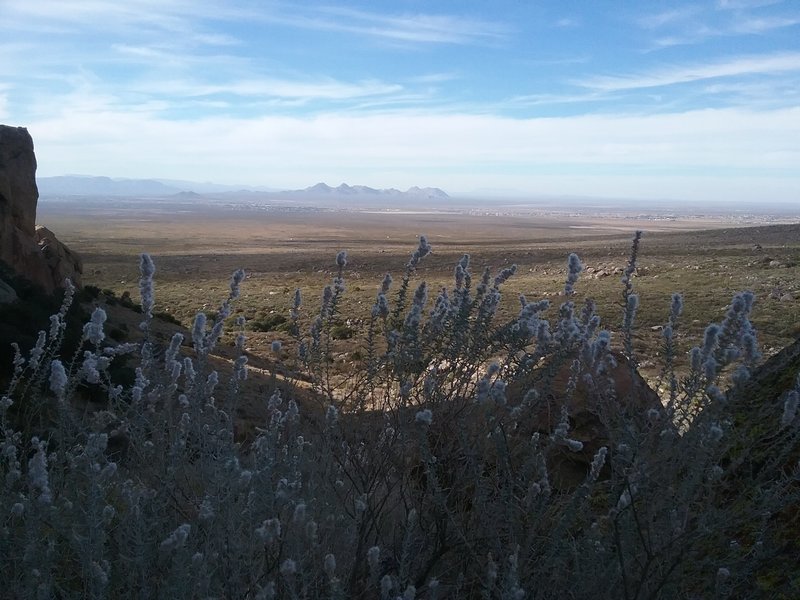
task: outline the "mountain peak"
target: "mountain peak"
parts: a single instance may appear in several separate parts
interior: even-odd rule
[[[433,187],[429,187],[421,188],[417,186],[413,186],[406,191],[405,193],[409,195],[420,196],[427,198],[433,198],[444,199],[449,198],[449,195],[444,191],[439,188]]]
[[[323,182],[321,182],[314,185],[303,190],[298,190],[301,191],[316,193],[329,193],[333,191],[333,188],[332,188]]]
[[[410,188],[405,192],[394,188],[390,188],[378,189],[362,185],[350,185],[346,183],[342,183],[335,188],[321,182],[310,187],[300,190],[294,190],[293,193],[326,194],[338,195],[385,196],[401,197],[405,196],[417,198],[434,199],[448,199],[449,195],[439,188],[414,186]]]

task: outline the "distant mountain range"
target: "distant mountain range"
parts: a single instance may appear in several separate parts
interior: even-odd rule
[[[450,196],[444,191],[439,188],[426,187],[422,188],[415,186],[403,191],[394,188],[384,189],[378,189],[366,186],[358,185],[351,186],[345,183],[343,183],[336,187],[331,187],[324,183],[317,183],[316,185],[300,190],[295,190],[288,192],[292,194],[320,196],[324,195],[347,196],[389,196],[394,198],[401,197],[430,198],[428,199],[446,199]]]
[[[123,179],[104,177],[68,175],[64,176],[44,177],[37,178],[40,196],[140,196],[155,197],[189,193],[202,194],[225,194],[233,192],[254,192],[268,194],[313,197],[343,198],[357,196],[363,199],[370,197],[380,197],[447,200],[450,195],[438,188],[426,187],[422,188],[415,186],[403,191],[392,188],[386,189],[378,189],[361,185],[349,185],[345,183],[333,188],[322,182],[301,190],[290,190],[280,191],[273,188],[225,185],[210,183],[202,183],[179,180],[151,179]]]
[[[104,177],[62,176],[36,178],[40,196],[57,195],[84,195],[123,196],[156,196],[171,195],[182,191],[182,189],[167,185],[156,180],[123,180]]]

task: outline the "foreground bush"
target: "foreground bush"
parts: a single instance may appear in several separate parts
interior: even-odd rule
[[[633,289],[639,234],[623,278],[619,344],[601,324],[591,300],[579,309],[571,300],[582,267],[577,256],[569,256],[563,302],[548,319],[549,302],[521,299],[517,319],[495,323],[502,287],[515,268],[473,279],[468,255],[456,264],[453,287],[432,294],[424,282],[412,286],[416,267],[431,250],[423,236],[395,290],[388,274],[380,286],[370,315],[361,368],[343,381],[331,358],[341,344],[339,308],[345,288],[346,253],[337,255],[338,275],[323,291],[320,308],[308,313],[298,292],[288,320],[298,348],[297,373],[311,383],[311,392],[265,398],[267,417],[252,440],[237,442],[233,423],[239,386],[247,374],[243,319],[236,320],[238,354],[231,377],[221,379],[209,361],[238,296],[244,272],[233,274],[229,297],[211,319],[199,313],[192,329],[193,356],[181,356],[182,335],[161,348],[152,337],[154,264],[143,254],[141,263],[142,344],[117,344],[105,336],[103,310],[97,307],[83,330],[83,344],[70,359],[59,356],[71,293],[28,355],[16,354],[13,379],[0,404],[2,487],[0,499],[0,571],[7,598],[697,598],[790,597],[799,573],[774,574],[786,546],[784,528],[796,518],[798,425],[796,415],[800,382],[771,407],[758,441],[742,422],[739,399],[759,358],[751,321],[752,293],[735,295],[723,322],[707,327],[703,343],[691,351],[683,378],[676,375],[675,342],[683,303],[676,294],[665,308],[662,378],[667,397],[659,402],[638,376],[633,336],[638,299]],[[137,365],[134,385],[115,385],[108,374],[113,361],[133,356]],[[104,390],[108,405],[101,410],[78,409],[80,389],[87,384]],[[768,438],[768,451],[754,459],[753,446]]]

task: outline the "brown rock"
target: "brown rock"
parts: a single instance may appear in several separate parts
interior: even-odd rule
[[[35,226],[38,192],[35,177],[37,167],[32,138],[25,128],[0,125],[0,261],[8,265],[14,272],[39,285],[48,293],[64,285],[64,275],[79,279],[81,269],[80,260],[48,231],[44,244],[47,248],[46,254],[38,242]]]
[[[551,434],[561,418],[561,407],[566,406],[570,419],[569,437],[584,444],[581,450],[574,452],[566,448],[554,454],[548,466],[554,487],[565,490],[574,489],[585,480],[593,457],[602,446],[610,447],[614,441],[610,439],[610,432],[615,424],[623,420],[634,423],[641,428],[646,427],[647,412],[651,409],[663,409],[659,396],[645,381],[638,372],[622,354],[614,352],[610,355],[612,366],[592,368],[582,365],[574,392],[569,397],[566,392],[572,373],[572,359],[567,359],[543,368],[539,373],[555,372],[548,380],[547,376],[537,381],[518,381],[509,385],[508,396],[511,404],[516,404],[530,388],[547,391],[540,397],[528,422],[532,429],[545,434]]]
[[[0,217],[3,223],[12,223],[24,235],[32,238],[34,233],[35,219],[38,196],[38,190],[35,179],[36,163],[32,139],[25,128],[0,125]]]
[[[40,225],[35,227],[35,238],[50,271],[51,278],[55,285],[62,285],[68,277],[76,286],[81,287],[81,276],[83,269],[82,259],[56,238],[55,234],[46,227]]]
[[[511,381],[505,389],[506,403],[497,404],[492,398],[478,403],[472,398],[456,398],[433,405],[433,421],[426,429],[430,453],[437,460],[437,485],[446,491],[447,501],[456,514],[470,506],[475,496],[474,477],[491,476],[501,463],[520,468],[531,459],[531,435],[536,432],[547,446],[545,456],[550,487],[558,493],[570,493],[585,481],[595,454],[604,446],[613,454],[623,440],[613,439],[613,433],[634,428],[643,431],[653,426],[647,414],[650,409],[662,410],[662,405],[658,396],[622,355],[613,353],[616,365],[606,368],[583,368],[573,394],[567,394],[574,355],[567,357],[551,357],[517,380]],[[429,484],[425,467],[415,443],[402,446],[397,456],[397,468],[410,474],[423,493]],[[562,406],[566,406],[569,417],[568,439],[580,442],[582,446],[576,451],[566,445],[548,445],[562,417]],[[491,431],[501,422],[503,443],[499,446]],[[539,394],[535,400],[522,404],[522,400],[531,388]],[[507,408],[525,406],[511,423]],[[611,473],[610,459],[599,476],[606,479]],[[372,421],[365,429],[374,433],[380,429],[377,421]],[[591,375],[591,381],[586,381],[585,375]]]

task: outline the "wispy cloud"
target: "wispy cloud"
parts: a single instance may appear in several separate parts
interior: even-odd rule
[[[713,83],[703,86],[702,93],[707,96],[725,99],[729,104],[735,101],[738,105],[747,106],[754,110],[777,106],[800,106],[800,82],[796,79],[787,79],[779,81],[746,81],[718,83]]]
[[[599,102],[605,102],[609,100],[608,94],[598,92],[592,92],[580,94],[552,94],[546,93],[519,95],[513,96],[507,101],[510,106],[555,106],[569,104],[577,104]]]
[[[403,86],[396,84],[390,84],[378,81],[361,81],[353,83],[342,82],[328,77],[324,77],[316,80],[286,80],[269,78],[236,80],[218,84],[199,83],[188,81],[158,81],[143,89],[150,92],[180,97],[192,97],[220,95],[270,97],[309,100],[319,99],[340,100],[398,93],[403,91]]]
[[[725,77],[758,74],[773,74],[800,70],[800,52],[787,52],[774,54],[739,57],[710,64],[706,63],[674,66],[629,75],[597,76],[573,82],[583,87],[605,92],[659,87]]]
[[[736,20],[730,27],[730,32],[734,33],[749,34],[762,34],[772,30],[790,27],[800,24],[800,14],[796,15],[790,16],[755,17],[744,17]]]
[[[182,0],[128,0],[124,2],[108,2],[101,0],[72,0],[65,2],[58,0],[5,0],[7,10],[17,25],[34,28],[59,24],[63,26],[84,26],[94,23],[97,28],[105,27],[115,30],[142,27],[150,29],[195,34],[197,42],[216,45],[225,45],[238,42],[228,36],[219,36],[202,29],[203,21],[247,20],[258,23],[276,23],[306,29],[347,33],[402,42],[460,44],[497,41],[508,35],[510,27],[498,21],[467,17],[451,14],[378,12],[328,5],[303,5],[295,3],[271,2],[257,10],[254,7],[197,0],[193,2]]]
[[[591,62],[591,57],[588,55],[580,55],[578,56],[563,56],[543,57],[520,59],[519,63],[528,66],[548,66],[585,64]]]
[[[781,1],[759,0],[752,1],[738,0],[731,0],[726,2],[718,2],[716,6],[697,3],[655,13],[646,14],[635,19],[635,23],[641,28],[659,33],[652,42],[650,50],[666,48],[681,45],[699,44],[713,38],[748,35],[763,35],[775,30],[788,28],[800,24],[800,14],[796,9],[787,11],[781,8],[769,9],[765,13],[765,7],[781,4]]]
[[[731,9],[736,10],[757,8],[782,4],[786,1],[784,0],[718,0],[717,5],[720,9]]]
[[[554,24],[556,27],[565,29],[579,27],[581,22],[578,19],[569,17],[564,17],[557,20]]]
[[[419,42],[461,44],[499,40],[509,34],[509,27],[498,22],[444,14],[428,14],[424,13],[391,15],[341,7],[321,7],[314,9],[304,16],[286,17],[286,21],[302,27],[352,33],[405,42]]]
[[[5,0],[4,5],[6,22],[17,28],[25,28],[32,31],[56,27],[66,31],[73,28],[113,31],[128,30],[133,27],[170,31],[191,31],[188,18],[191,14],[187,3],[176,0],[164,0],[160,2],[152,0],[132,0],[125,2],[106,2],[102,0],[73,0],[66,2],[55,0],[38,0],[34,3],[23,0]]]
[[[729,36],[754,35],[761,35],[766,34],[774,30],[792,27],[800,24],[800,16],[772,17],[754,17],[738,15],[727,23],[714,26],[699,24],[694,24],[685,28],[676,34],[663,36],[655,38],[650,49],[660,49],[683,45],[689,45],[701,43],[710,39]]]
[[[125,72],[125,76],[97,82],[94,93],[114,96],[116,105],[134,106],[146,102],[161,102],[169,96],[169,107],[201,98],[216,102],[239,96],[241,110],[254,110],[253,100],[267,107],[289,108],[331,102],[343,109],[342,103],[352,99],[352,109],[419,103],[434,94],[436,87],[460,76],[451,72],[405,73],[394,84],[369,75],[336,76],[325,67],[309,72],[259,54],[251,38],[246,45],[237,35],[244,23],[284,34],[292,28],[306,30],[295,35],[299,38],[323,31],[338,33],[354,48],[374,39],[415,48],[439,44],[492,44],[504,38],[510,29],[496,21],[450,14],[378,12],[327,5],[304,5],[275,1],[260,5],[248,3],[220,3],[208,0],[129,0],[123,3],[100,0],[72,0],[68,3],[57,0],[4,0],[5,23],[27,32],[17,38],[43,39],[50,52],[39,52],[40,44],[0,44],[0,75],[28,80],[61,77],[63,86],[75,88],[75,72],[79,69],[92,73]],[[77,34],[92,44],[75,44],[69,39]],[[60,34],[43,34],[44,28],[55,28]],[[25,113],[33,115],[37,101]]]
[[[695,16],[701,11],[701,7],[697,5],[691,5],[650,14],[639,17],[635,20],[640,26],[649,29],[654,29],[669,25],[686,21]]]
[[[32,128],[43,173],[81,172],[122,176],[202,178],[290,187],[308,185],[310,176],[396,187],[427,182],[453,188],[498,186],[567,193],[594,192],[605,177],[604,191],[649,194],[686,179],[691,168],[723,171],[716,188],[738,193],[729,172],[751,170],[761,186],[776,172],[797,193],[800,177],[784,174],[799,162],[800,50],[790,34],[800,25],[799,9],[790,2],[771,6],[748,0],[660,3],[669,10],[636,7],[612,14],[591,2],[567,13],[559,1],[478,3],[315,0],[307,3],[284,0],[0,0],[0,117]],[[655,47],[708,41],[707,46],[646,54],[640,48],[656,39]],[[660,179],[645,174],[635,185],[629,171],[667,173]],[[566,27],[592,27],[592,35],[577,35]],[[698,186],[686,185],[686,193],[700,194]],[[739,36],[718,44],[722,35]],[[683,57],[669,62],[654,57]]]
[[[414,83],[427,84],[433,84],[446,82],[456,80],[462,77],[462,76],[454,72],[443,72],[439,73],[432,73],[415,76],[408,80]]]

